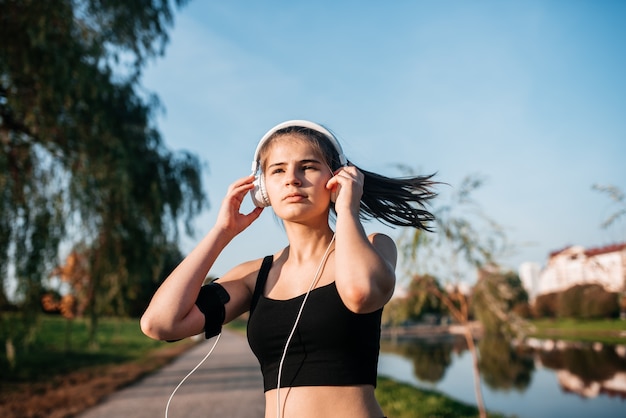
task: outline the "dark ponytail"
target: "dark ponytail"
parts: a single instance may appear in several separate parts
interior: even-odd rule
[[[432,188],[438,183],[432,181],[433,175],[429,175],[398,178],[390,178],[358,168],[364,175],[363,195],[361,199],[360,218],[366,220],[374,218],[390,226],[412,227],[432,232],[430,224],[436,218],[427,208],[428,201],[437,195]]]

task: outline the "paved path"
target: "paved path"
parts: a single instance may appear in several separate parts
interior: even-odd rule
[[[194,372],[177,391],[169,405],[168,418],[205,418],[218,417],[241,418],[256,418],[263,417],[265,403],[261,373],[256,359],[250,349],[244,336],[225,329],[215,349],[203,365]],[[184,376],[196,366],[212,347],[215,339],[211,339],[195,346],[168,365],[138,382],[110,396],[100,404],[80,415],[79,418],[147,418],[164,417],[167,402],[172,392]]]

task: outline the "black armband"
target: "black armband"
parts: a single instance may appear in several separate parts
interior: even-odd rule
[[[205,338],[208,339],[221,333],[222,326],[225,320],[225,304],[231,299],[227,291],[218,283],[212,282],[201,287],[199,294],[195,303],[198,308],[205,315]]]

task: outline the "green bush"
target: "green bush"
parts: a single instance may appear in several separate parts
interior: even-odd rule
[[[564,318],[594,319],[609,318],[618,318],[620,310],[618,294],[606,291],[601,285],[593,284],[586,284],[584,285],[576,285],[566,290],[559,295],[557,307],[559,317]]]
[[[617,293],[608,292],[600,286],[595,286],[583,291],[583,302],[581,308],[581,318],[586,319],[618,318],[620,313],[619,296]]]
[[[618,318],[620,314],[620,305],[619,294],[606,291],[601,285],[595,284],[586,284],[582,285],[576,285],[569,288],[562,292],[550,293],[541,295],[536,298],[532,307],[532,316],[535,318],[555,318],[594,319],[603,319]]]
[[[555,318],[557,314],[558,297],[558,293],[546,293],[538,296],[535,300],[533,307],[533,316],[536,318]]]

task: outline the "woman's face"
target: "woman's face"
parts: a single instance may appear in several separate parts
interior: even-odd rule
[[[326,188],[326,184],[333,174],[325,161],[316,148],[296,134],[287,134],[273,139],[267,148],[264,166],[265,186],[274,211],[279,217],[286,221],[302,221],[319,218],[327,222],[331,191]]]

